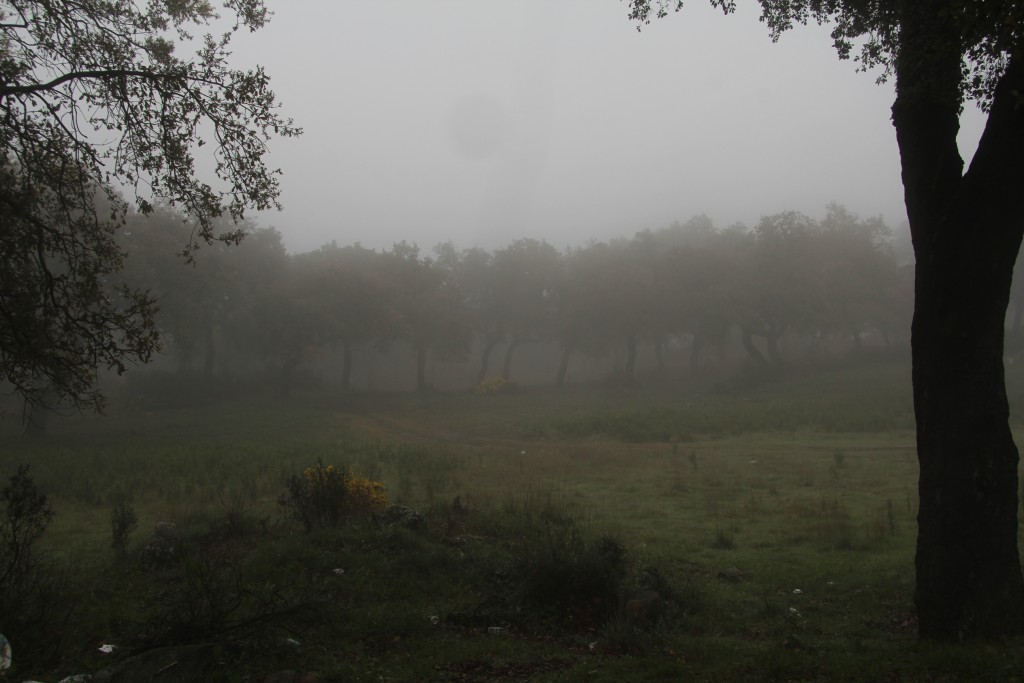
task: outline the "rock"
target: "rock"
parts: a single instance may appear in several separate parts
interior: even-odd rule
[[[627,623],[633,626],[645,628],[654,626],[664,612],[665,602],[657,592],[651,591],[645,591],[626,601],[624,611]]]
[[[312,672],[301,673],[291,670],[284,670],[259,676],[253,678],[254,683],[318,683],[322,680],[318,673]]]
[[[210,679],[218,669],[223,673],[224,662],[219,648],[211,644],[198,644],[176,647],[164,647],[152,649],[127,658],[116,664],[102,670],[93,676],[90,683],[135,683],[142,681],[157,683],[189,683]]]
[[[732,583],[737,583],[743,581],[745,578],[745,574],[739,569],[735,567],[730,567],[718,572],[717,578]]]
[[[399,505],[389,505],[379,517],[380,524],[385,527],[397,525],[403,526],[410,529],[417,529],[422,528],[425,524],[425,520],[418,512],[411,508]]]
[[[799,652],[802,648],[801,642],[793,635],[789,635],[783,640],[781,644],[784,648],[795,652]]]

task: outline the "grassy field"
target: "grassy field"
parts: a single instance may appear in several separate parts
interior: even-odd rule
[[[167,646],[181,647],[175,670],[206,680],[407,681],[1007,681],[1024,679],[1024,641],[938,647],[917,642],[912,600],[916,502],[916,467],[908,368],[880,362],[777,379],[690,387],[607,386],[522,390],[503,394],[353,395],[305,394],[285,403],[253,393],[243,397],[115,403],[107,416],[56,419],[43,439],[19,438],[14,420],[5,421],[0,466],[4,484],[23,462],[56,513],[35,547],[35,563],[13,613],[0,614],[0,628],[15,649],[11,680],[55,681]],[[386,484],[389,501],[417,510],[423,522],[408,526],[357,513],[308,532],[279,505],[288,481],[319,461]],[[176,557],[155,562],[147,546],[156,524],[172,522],[179,537]],[[121,552],[112,546],[113,511],[134,512],[139,523]],[[1021,397],[1022,378],[1010,373],[1011,398]],[[111,655],[98,651],[103,643],[119,646]]]

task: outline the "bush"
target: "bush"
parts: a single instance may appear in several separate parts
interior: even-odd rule
[[[53,514],[46,497],[36,486],[29,474],[29,465],[21,465],[0,494],[1,517],[0,522],[0,594],[17,593],[20,586],[31,570],[33,563],[33,548],[52,520]]]
[[[118,556],[123,557],[126,553],[130,537],[137,527],[138,519],[135,509],[129,497],[122,492],[114,494],[111,515],[112,547]]]
[[[388,503],[386,491],[382,483],[341,470],[331,465],[324,466],[321,461],[314,466],[306,468],[302,477],[293,475],[286,483],[287,490],[279,499],[279,503],[292,518],[300,522],[307,531],[335,526],[347,516],[365,518],[386,508]]]
[[[68,596],[66,581],[50,564],[40,561],[34,548],[52,521],[53,513],[46,496],[36,486],[29,473],[29,466],[21,465],[0,493],[0,630],[10,638],[19,654],[19,663],[27,667],[48,665],[58,657],[74,599]]]

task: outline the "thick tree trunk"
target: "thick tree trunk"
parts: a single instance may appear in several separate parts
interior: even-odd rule
[[[741,338],[742,344],[746,352],[758,367],[764,368],[769,365],[768,361],[753,342],[753,333],[751,329],[748,325],[744,325],[741,330]]]
[[[510,371],[513,355],[516,349],[526,341],[515,337],[507,348],[504,356],[502,372],[502,378],[507,382],[510,378]]]
[[[1004,323],[1014,262],[1024,228],[1024,211],[1019,200],[1024,183],[1024,110],[1016,106],[1013,90],[1024,91],[1021,67],[1012,64],[997,91],[982,140],[966,175],[958,150],[960,59],[956,40],[928,2],[906,4],[897,70],[897,99],[892,112],[901,154],[906,201],[916,255],[915,310],[912,328],[913,384],[920,477],[915,599],[922,637],[951,640],[1017,633],[1024,624],[1024,587],[1017,544],[1017,449],[1010,434],[1002,358]]]

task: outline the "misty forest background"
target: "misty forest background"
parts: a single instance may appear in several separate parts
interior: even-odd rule
[[[880,217],[863,218],[833,203],[819,220],[794,211],[765,216],[752,229],[740,224],[719,228],[705,214],[625,238],[560,249],[542,240],[520,239],[493,251],[441,243],[428,252],[405,241],[383,251],[332,242],[308,253],[288,254],[279,231],[247,225],[248,236],[239,244],[197,243],[186,220],[170,208],[130,216],[117,238],[128,256],[121,278],[132,288],[149,289],[156,302],[162,353],[148,366],[101,378],[101,388],[111,399],[129,391],[135,400],[167,400],[172,384],[209,393],[213,377],[217,391],[247,390],[264,381],[283,396],[301,386],[328,386],[357,391],[497,389],[520,385],[551,385],[608,379],[626,382],[665,376],[727,377],[739,367],[755,372],[825,364],[862,353],[906,352],[913,305],[913,257],[908,238],[896,237]],[[1013,337],[1019,332],[1022,296],[1015,290],[1009,326]],[[198,246],[190,261],[180,255],[189,246]]]
[[[560,249],[544,241],[523,238],[493,251],[442,243],[428,252],[404,242],[384,251],[331,243],[308,253],[289,254],[279,231],[249,224],[240,243],[206,242],[170,207],[130,216],[117,232],[126,267],[103,285],[150,290],[163,350],[148,364],[97,378],[110,408],[103,417],[23,410],[13,397],[3,406],[8,444],[0,460],[13,473],[0,498],[37,501],[30,546],[0,615],[15,647],[17,674],[47,681],[91,671],[120,672],[124,679],[246,681],[738,680],[959,681],[1024,679],[1018,645],[936,644],[916,639],[912,567],[918,508],[909,361],[914,269],[911,245],[883,222],[831,204],[819,220],[792,211],[763,217],[756,226],[718,227],[705,215],[619,239]],[[1015,363],[1024,297],[1017,282],[1008,315],[1007,370],[1013,404],[1020,405],[1024,382]]]

